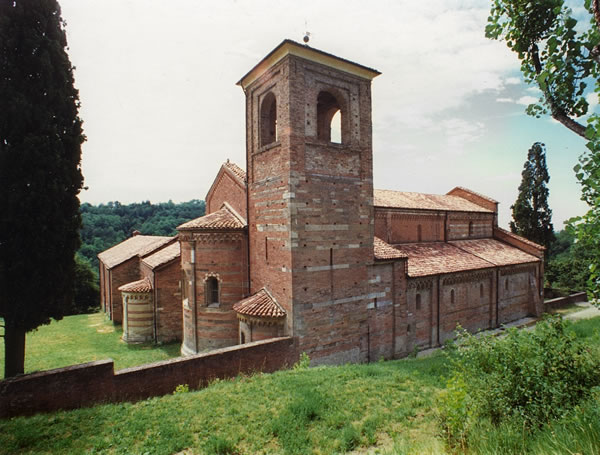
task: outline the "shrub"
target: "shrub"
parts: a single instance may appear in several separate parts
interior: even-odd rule
[[[495,426],[511,422],[527,431],[536,429],[563,416],[583,399],[589,396],[592,387],[600,383],[597,373],[600,361],[575,335],[568,322],[557,316],[549,316],[537,324],[534,331],[510,329],[502,339],[489,336],[475,337],[463,331],[459,335],[456,348],[449,354],[453,372],[447,390],[442,396],[441,407],[443,423],[449,443],[464,443],[476,420],[487,419]]]

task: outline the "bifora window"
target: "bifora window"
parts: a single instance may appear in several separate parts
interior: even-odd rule
[[[326,91],[321,91],[317,98],[317,136],[319,140],[336,143],[343,143],[342,124],[342,116],[343,114],[339,103],[335,96]]]
[[[207,306],[219,306],[219,282],[217,278],[213,277],[209,277],[206,281],[205,286],[205,294],[206,302]]]
[[[276,99],[273,93],[269,92],[264,98],[261,104],[260,115],[260,147],[273,143],[277,141],[277,106]]]

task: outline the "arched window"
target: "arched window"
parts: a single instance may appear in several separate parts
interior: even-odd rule
[[[417,227],[417,241],[420,242],[422,241],[422,226],[419,224]]]
[[[416,310],[420,310],[421,308],[421,296],[418,292],[416,295]]]
[[[241,332],[240,337],[240,344],[244,344],[246,343],[245,334],[244,332]]]
[[[483,298],[484,296],[484,288],[483,284],[480,284],[480,298]]]
[[[453,304],[455,303],[455,293],[454,289],[452,289],[450,295],[450,303]]]
[[[505,280],[505,290],[508,291],[509,287],[509,282],[507,277]]]
[[[205,290],[205,294],[206,302],[207,306],[219,306],[219,280],[215,277],[210,277],[206,279]]]
[[[471,220],[469,223],[468,229],[468,233],[469,237],[473,236],[474,230],[473,223]]]
[[[330,93],[322,90],[317,97],[317,135],[318,139],[330,142],[343,143],[342,127],[342,115],[341,108],[335,96]]]
[[[261,104],[260,113],[260,145],[263,146],[275,142],[277,139],[277,106],[276,99],[273,93],[269,92],[264,98]]]

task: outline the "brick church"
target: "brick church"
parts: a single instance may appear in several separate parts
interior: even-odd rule
[[[404,356],[414,350],[437,346],[452,336],[457,324],[471,331],[490,328],[529,315],[540,315],[543,305],[543,247],[497,227],[497,201],[459,186],[443,196],[373,189],[371,101],[371,80],[381,73],[375,70],[286,39],[237,82],[246,96],[246,171],[228,161],[222,165],[206,197],[206,215],[181,225],[175,238],[136,235],[99,255],[102,307],[116,322],[123,322],[125,340],[134,341],[181,339],[183,355],[281,336],[293,336],[297,352],[306,352],[315,364],[361,362]],[[338,136],[332,135],[332,124],[337,124]]]

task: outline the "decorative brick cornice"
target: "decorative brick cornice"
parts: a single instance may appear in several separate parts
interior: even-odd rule
[[[443,279],[442,284],[445,285],[449,285],[469,282],[480,281],[492,278],[492,270],[485,271],[477,271],[459,274],[450,276]]]
[[[510,266],[500,269],[500,275],[503,276],[515,275],[515,274],[531,272],[535,273],[536,269],[536,264],[526,264],[528,265],[514,266]]]
[[[433,280],[431,278],[428,278],[424,279],[409,279],[407,284],[407,288],[410,289],[414,289],[419,290],[428,289],[432,288],[433,284]]]
[[[204,232],[200,233],[182,232],[180,235],[180,241],[195,241],[199,243],[213,244],[222,243],[228,243],[242,241],[245,237],[245,232]]]

